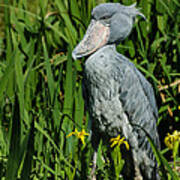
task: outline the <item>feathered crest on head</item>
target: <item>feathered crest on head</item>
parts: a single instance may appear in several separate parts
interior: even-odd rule
[[[136,8],[137,3],[135,1],[135,3],[129,6],[125,6],[126,12],[127,13],[130,15],[135,16],[139,15],[140,16],[144,18],[146,21],[146,18],[143,13],[140,12],[141,8]]]

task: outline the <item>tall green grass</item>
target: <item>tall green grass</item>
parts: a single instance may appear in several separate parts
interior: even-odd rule
[[[90,175],[93,150],[90,143],[90,137],[86,138],[86,145],[82,145],[80,141],[74,137],[66,138],[67,134],[71,132],[76,128],[80,131],[85,128],[88,131],[88,115],[84,110],[84,102],[82,96],[82,89],[81,85],[83,64],[84,60],[73,61],[71,55],[72,50],[82,37],[90,20],[90,13],[93,7],[101,2],[107,2],[104,0],[98,1],[90,0],[86,1],[82,0],[65,0],[43,1],[39,0],[35,1],[21,0],[17,1],[1,0],[0,5],[1,29],[4,33],[0,33],[0,177],[7,180],[20,179],[24,180],[29,179],[56,179],[86,179]],[[162,142],[166,133],[175,129],[180,120],[180,111],[177,109],[180,104],[179,97],[178,82],[180,75],[180,33],[179,26],[180,22],[179,1],[175,0],[170,1],[166,0],[139,0],[138,5],[147,18],[146,22],[139,20],[129,38],[120,44],[117,49],[121,53],[129,57],[132,61],[153,85],[155,89],[159,110],[159,117],[158,124]],[[113,168],[108,162],[108,158],[104,157],[105,161],[100,157],[108,152],[107,147],[100,146],[98,157],[97,177],[100,179],[115,179],[115,174]],[[124,0],[120,1],[114,0],[114,2],[119,2],[128,5],[134,2],[133,0]],[[165,166],[169,168],[169,179],[174,179],[166,160],[163,159]]]

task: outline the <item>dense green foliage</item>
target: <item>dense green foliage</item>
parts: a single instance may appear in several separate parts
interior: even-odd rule
[[[82,96],[81,82],[82,78],[83,60],[73,61],[71,55],[73,49],[83,36],[90,19],[90,13],[93,7],[102,2],[109,2],[104,0],[48,0],[38,0],[34,1],[22,0],[0,0],[0,72],[0,178],[9,180],[20,179],[24,180],[29,179],[86,179],[90,175],[93,149],[92,149],[89,136],[85,138],[86,144],[83,145],[76,137],[65,137],[76,128],[80,131],[85,128],[88,131],[88,115],[84,110],[84,102]],[[139,0],[137,6],[142,8],[141,12],[147,17],[147,21],[138,20],[130,36],[117,47],[118,51],[128,57],[146,77],[153,85],[155,92],[159,109],[159,116],[158,125],[163,152],[157,152],[151,141],[152,146],[161,164],[162,175],[166,178],[166,171],[168,171],[168,179],[178,179],[174,173],[166,161],[171,161],[171,152],[165,149],[163,141],[167,133],[177,129],[180,122],[180,102],[179,98],[180,88],[180,4],[179,0]],[[100,146],[98,153],[97,171],[99,179],[114,179],[119,170],[114,170],[106,157],[107,147]],[[120,2],[126,5],[132,4],[135,0],[114,0],[113,2]],[[102,153],[105,158],[106,162],[101,159]],[[161,154],[165,153],[166,158]],[[179,159],[176,154],[176,159]]]

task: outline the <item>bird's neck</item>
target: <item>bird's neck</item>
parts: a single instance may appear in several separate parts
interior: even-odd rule
[[[108,44],[99,49],[99,51],[102,50],[103,50],[103,51],[107,49],[111,49],[116,52],[116,45],[114,44]]]
[[[110,52],[114,54],[115,54],[117,53],[116,49],[116,45],[114,44],[109,44],[107,45],[106,45],[97,50],[96,52],[91,55],[90,54],[90,58],[92,58],[98,55],[98,54],[102,54],[102,53],[106,54],[106,53]]]
[[[97,50],[97,51],[88,57],[86,61],[85,65],[87,68],[91,67],[92,69],[102,67],[100,66],[104,67],[106,63],[110,65],[113,61],[117,61],[116,60],[115,56],[116,57],[118,53],[117,53],[115,44],[110,44],[112,45],[106,45]]]

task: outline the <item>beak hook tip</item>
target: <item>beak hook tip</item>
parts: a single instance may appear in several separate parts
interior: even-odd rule
[[[75,61],[77,58],[75,49],[72,53],[72,57]]]

